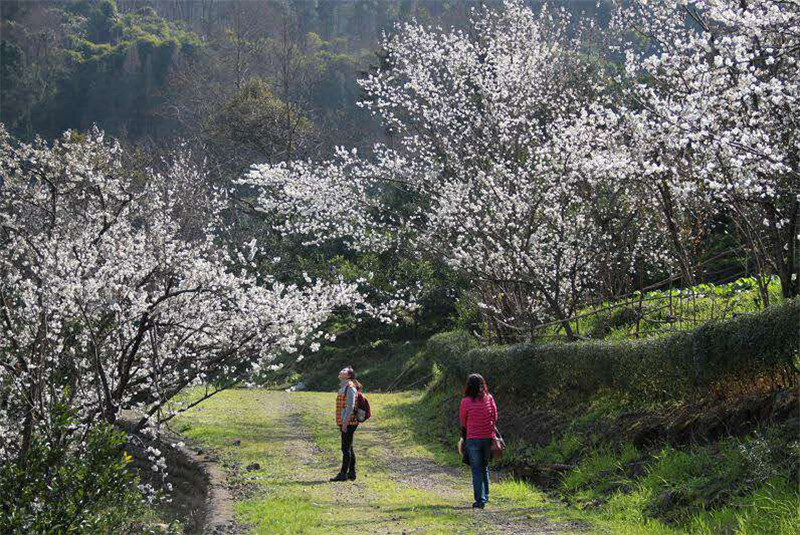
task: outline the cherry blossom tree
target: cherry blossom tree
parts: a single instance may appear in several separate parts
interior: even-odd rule
[[[610,99],[605,90],[605,62],[587,50],[586,41],[598,33],[590,22],[580,23],[563,12],[542,11],[537,14],[516,0],[504,2],[501,10],[474,11],[468,30],[430,28],[414,23],[400,25],[383,43],[386,67],[360,81],[367,95],[362,104],[382,120],[395,142],[375,147],[369,159],[341,148],[333,161],[256,166],[242,182],[257,187],[260,208],[283,216],[278,225],[283,232],[305,234],[311,244],[340,237],[356,248],[388,246],[392,239],[408,239],[418,251],[440,258],[476,284],[484,313],[497,331],[528,332],[546,317],[565,321],[585,298],[598,289],[591,281],[599,269],[610,266],[626,275],[652,242],[651,227],[636,198],[630,195],[613,161],[602,162],[586,151],[588,130],[572,126],[593,120],[586,110],[593,102]],[[568,321],[562,323],[568,335],[573,335]],[[397,198],[409,200],[398,208]]]
[[[323,336],[322,325],[335,310],[365,311],[369,309],[355,283],[308,281],[303,285],[285,284],[248,269],[263,252],[255,241],[239,247],[217,243],[225,197],[205,187],[202,173],[186,156],[177,155],[164,172],[131,168],[120,146],[95,129],[85,136],[69,132],[50,146],[40,140],[30,144],[15,144],[0,127],[0,447],[0,462],[23,459],[34,435],[47,437],[53,408],[67,406],[76,414],[80,425],[71,430],[71,440],[79,443],[96,422],[114,422],[122,410],[133,409],[143,415],[140,427],[171,417],[165,404],[185,387],[205,381],[214,385],[208,396],[270,363],[276,351],[295,351],[318,343]]]
[[[737,238],[754,259],[761,275],[778,274],[785,298],[798,295],[798,282],[800,235],[800,136],[800,4],[778,0],[708,0],[649,2],[641,0],[618,12],[617,27],[645,38],[643,51],[633,42],[624,43],[629,110],[625,130],[633,160],[641,169],[642,180],[657,185],[657,201],[662,207],[685,271],[691,270],[675,213],[685,208],[706,204],[706,209],[730,218]],[[761,289],[766,301],[768,297],[765,287]]]
[[[381,119],[393,142],[376,146],[368,158],[342,148],[331,161],[256,166],[241,182],[256,187],[259,209],[279,216],[275,227],[285,233],[305,235],[310,244],[341,238],[355,248],[390,247],[397,239],[411,243],[418,252],[439,258],[475,283],[485,315],[497,331],[526,332],[546,318],[561,320],[568,335],[572,335],[567,318],[591,297],[610,297],[625,290],[635,272],[679,267],[686,285],[694,284],[696,247],[711,218],[733,220],[737,237],[761,265],[761,274],[778,273],[786,296],[797,294],[798,208],[797,67],[798,5],[784,2],[736,2],[732,0],[639,2],[624,6],[601,33],[590,23],[544,9],[537,13],[517,1],[508,0],[497,10],[474,12],[469,28],[463,31],[404,24],[383,41],[384,67],[360,81],[367,95],[362,105]],[[622,58],[623,68],[615,72],[597,51],[604,48]],[[598,32],[607,40],[597,47]]]

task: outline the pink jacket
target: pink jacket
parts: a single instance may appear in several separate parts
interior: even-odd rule
[[[462,398],[460,406],[460,416],[461,426],[467,429],[466,439],[495,438],[495,426],[497,422],[498,414],[495,401],[489,393],[474,399],[467,397]]]

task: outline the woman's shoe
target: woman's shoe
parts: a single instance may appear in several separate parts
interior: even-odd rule
[[[357,480],[356,479],[356,472],[349,472],[347,475],[347,479],[351,481]]]
[[[340,472],[334,477],[329,480],[332,482],[337,482],[346,481],[348,478],[346,474],[342,472]]]
[[[484,508],[484,503],[480,502],[474,502],[472,505],[473,508],[477,508],[482,509]]]

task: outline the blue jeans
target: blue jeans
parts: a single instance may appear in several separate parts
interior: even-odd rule
[[[489,496],[489,473],[488,464],[491,454],[491,444],[492,440],[489,438],[481,439],[467,439],[465,442],[466,451],[469,459],[472,472],[472,479],[475,502],[484,504],[488,502]]]

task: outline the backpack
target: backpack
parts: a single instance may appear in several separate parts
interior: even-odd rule
[[[366,397],[362,393],[360,389],[357,391],[356,406],[356,420],[359,422],[363,422],[367,420],[371,417],[371,412],[369,403]]]

